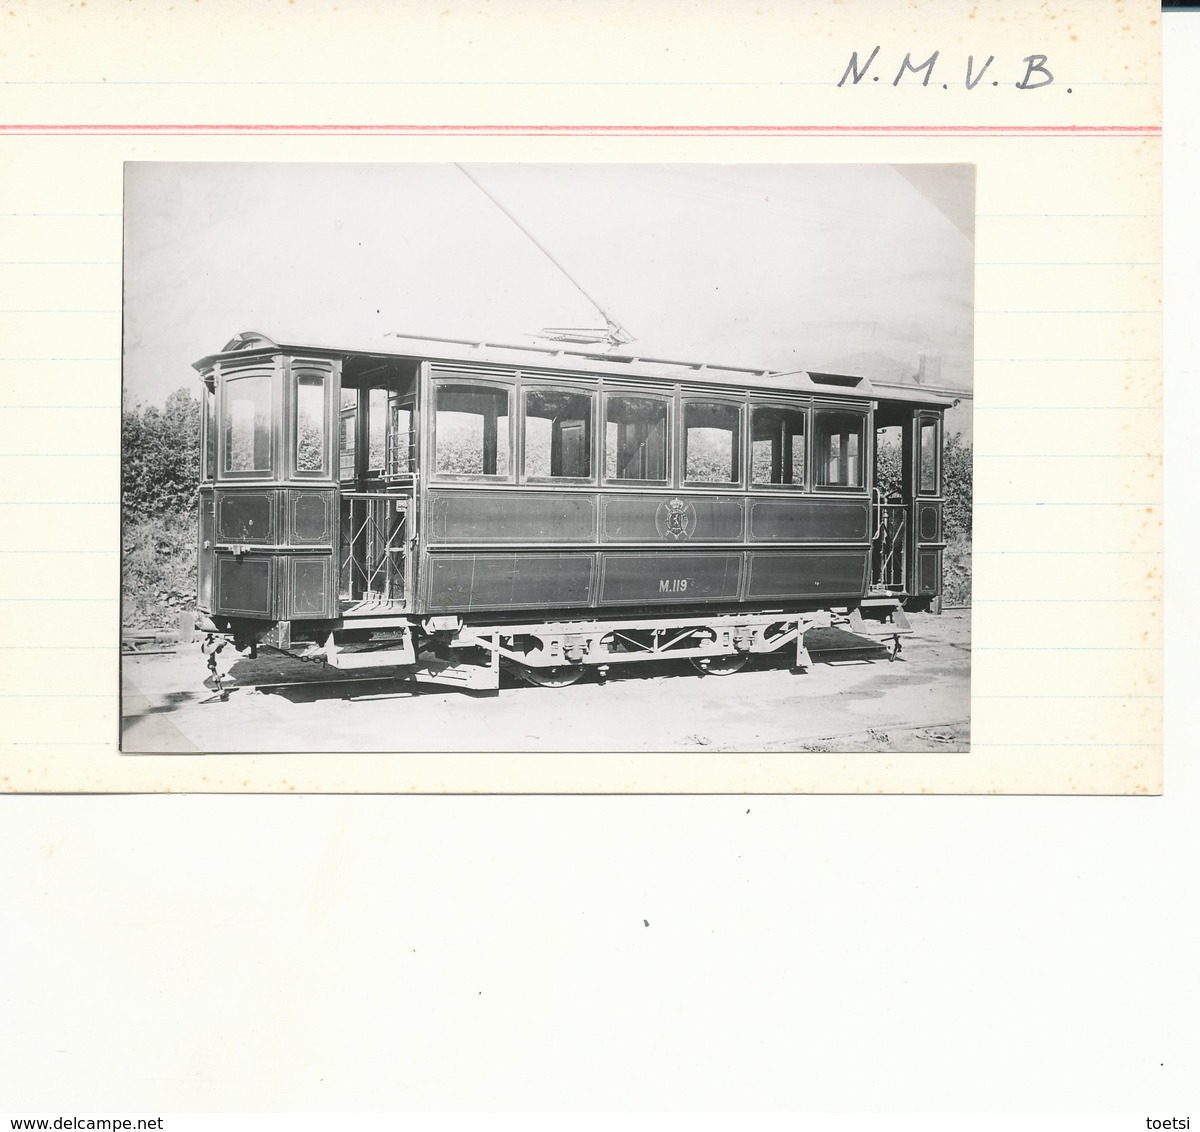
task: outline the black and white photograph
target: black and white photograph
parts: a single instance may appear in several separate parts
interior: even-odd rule
[[[974,170],[970,165],[297,164],[132,162],[125,165],[122,452],[122,750],[128,753],[355,751],[968,752],[970,744]]]

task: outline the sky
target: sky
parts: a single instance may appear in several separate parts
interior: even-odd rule
[[[128,163],[125,182],[124,369],[126,403],[161,404],[179,386],[199,388],[191,364],[247,329],[299,344],[386,350],[389,333],[540,345],[546,327],[604,327],[603,317],[581,288],[634,337],[621,353],[760,368],[846,373],[889,381],[910,379],[924,365],[929,383],[970,390],[972,349],[974,169],[963,165],[605,165],[471,164],[466,173],[452,164]],[[579,284],[572,283],[504,211],[528,230]]]

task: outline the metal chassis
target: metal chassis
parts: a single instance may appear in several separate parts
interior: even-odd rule
[[[592,666],[604,674],[611,664],[668,659],[693,659],[702,662],[710,658],[773,653],[794,643],[797,669],[808,669],[812,664],[803,640],[808,629],[830,626],[834,617],[829,610],[812,611],[721,614],[694,614],[689,617],[612,619],[492,625],[464,625],[455,617],[425,621],[432,642],[442,650],[481,649],[489,655],[486,663],[462,662],[425,652],[418,656],[411,631],[404,633],[401,639],[368,651],[342,651],[332,634],[307,654],[308,659],[321,658],[338,669],[403,668],[402,678],[481,690],[498,690],[501,658],[530,669]]]

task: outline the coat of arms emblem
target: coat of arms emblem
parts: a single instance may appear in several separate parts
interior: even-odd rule
[[[676,541],[682,541],[690,538],[694,531],[696,522],[696,513],[693,505],[678,498],[674,498],[660,504],[656,514],[656,527],[663,538]]]

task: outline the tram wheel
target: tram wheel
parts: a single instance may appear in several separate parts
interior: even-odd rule
[[[699,672],[716,675],[728,675],[740,671],[748,662],[749,658],[748,654],[732,654],[721,656],[691,658],[691,663]]]
[[[520,674],[525,681],[536,686],[551,688],[560,688],[570,686],[579,680],[584,674],[583,666],[562,665],[547,667],[522,667]]]

